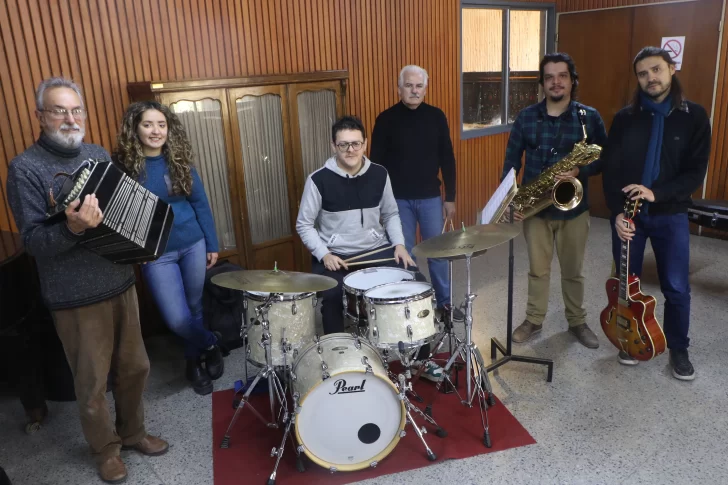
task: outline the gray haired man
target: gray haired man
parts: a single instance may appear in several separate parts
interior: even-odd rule
[[[74,172],[84,160],[91,158],[110,160],[110,156],[102,147],[84,143],[86,113],[80,88],[69,79],[51,78],[40,83],[36,93],[36,115],[42,131],[38,140],[25,151],[14,158],[9,166],[7,186],[8,199],[25,247],[36,260],[44,302],[50,310],[72,372],[83,432],[98,465],[101,478],[108,483],[122,482],[128,474],[119,454],[122,446],[135,449],[146,455],[158,455],[167,451],[168,445],[164,440],[150,435],[145,430],[142,396],[149,370],[149,362],[141,334],[134,273],[130,266],[116,265],[81,247],[78,243],[85,230],[98,226],[104,218],[95,195],[87,195],[83,201],[74,201],[65,212],[66,220],[46,225],[45,218],[53,204],[48,187],[57,194],[64,180],[55,174]],[[112,376],[117,422],[112,422],[105,394],[109,372]]]

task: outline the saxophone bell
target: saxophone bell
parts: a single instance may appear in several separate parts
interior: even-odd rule
[[[579,205],[583,197],[583,185],[576,177],[567,177],[556,182],[552,190],[552,197],[553,205],[558,209],[562,211],[567,211],[573,209]]]

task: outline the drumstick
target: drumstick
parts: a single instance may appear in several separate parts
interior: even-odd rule
[[[452,219],[445,218],[445,221],[442,229],[441,234],[444,234],[447,223],[449,219],[450,222],[450,230],[454,232],[454,228]]]
[[[395,261],[395,258],[385,258],[381,259],[363,261],[359,261],[350,263],[346,263],[347,266],[352,266],[365,264],[369,264],[385,262],[390,261]]]
[[[388,247],[383,247],[366,253],[361,255],[350,258],[342,262],[349,264],[349,262],[357,260],[370,255],[375,254],[382,251],[393,248],[394,247],[393,245]]]

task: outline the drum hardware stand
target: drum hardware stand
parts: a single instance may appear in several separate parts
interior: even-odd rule
[[[446,337],[449,342],[449,350],[448,355],[452,356],[453,352],[453,339],[458,346],[463,342],[454,334],[454,327],[452,323],[452,309],[451,307],[448,314],[443,314],[445,328],[444,332],[440,332],[436,339],[432,342],[430,354],[425,360],[425,362],[432,360],[434,356],[438,354],[441,349],[445,344]],[[439,391],[444,394],[452,394],[459,385],[459,372],[464,365],[460,362],[456,362],[452,365],[455,370],[455,382],[453,386],[452,380],[445,381]],[[412,381],[417,382],[424,371],[424,361],[419,367]]]
[[[403,341],[398,342],[398,350],[397,354],[404,370],[397,378],[400,382],[399,388],[404,390],[404,395],[401,390],[400,394],[405,396],[403,400],[406,405],[408,410],[412,410],[421,416],[429,423],[436,428],[435,434],[441,438],[447,437],[447,432],[441,427],[437,423],[432,416],[422,412],[419,408],[413,405],[406,396],[406,393],[410,393],[418,402],[425,402],[412,388],[412,374],[410,368],[411,363],[410,358],[417,353],[420,347],[406,349]],[[388,370],[388,366],[386,366],[390,377],[397,384],[393,373]],[[401,380],[403,379],[407,381],[406,385],[402,384],[406,381]],[[419,370],[421,372],[423,368],[422,365]],[[412,423],[415,426],[414,420]]]
[[[489,379],[485,370],[485,365],[480,351],[472,341],[472,324],[473,320],[472,313],[473,302],[477,295],[471,292],[471,264],[472,254],[465,255],[467,278],[467,289],[465,307],[466,312],[465,319],[465,341],[461,341],[451,356],[443,370],[443,378],[437,384],[438,392],[444,381],[448,381],[452,387],[449,372],[455,361],[459,356],[465,363],[466,369],[466,386],[467,394],[464,400],[456,388],[455,392],[465,406],[472,407],[474,398],[478,396],[480,404],[479,409],[484,430],[483,441],[486,447],[492,447],[489,431],[489,426],[487,408],[487,403],[494,404],[495,401]],[[432,415],[432,402],[426,408],[425,413]],[[486,401],[486,392],[488,395]]]
[[[383,364],[388,375],[392,382],[397,382],[397,377],[389,368],[389,349],[380,349],[381,354],[382,358]],[[421,403],[425,400],[420,396],[413,390],[408,389],[407,391],[416,401]],[[403,369],[405,365],[402,363]],[[399,361],[402,361],[401,356]],[[409,372],[409,370],[406,371]]]
[[[503,354],[503,358],[486,367],[486,372],[491,372],[511,361],[518,362],[522,362],[547,366],[547,382],[552,382],[553,372],[553,360],[542,358],[512,354],[512,330],[513,308],[513,299],[514,247],[512,238],[509,242],[509,263],[508,286],[507,333],[505,348],[495,337],[491,338],[491,360],[497,359],[497,350]],[[512,204],[509,208],[510,223],[513,224],[513,207]]]
[[[453,319],[453,305],[450,304],[447,312],[443,312],[442,317],[445,328],[444,332],[440,332],[433,342],[426,344],[432,349],[427,357],[418,368],[411,382],[417,382],[424,371],[426,362],[432,360],[434,356],[438,353],[444,344],[445,337],[449,340],[449,351],[448,353],[451,357],[453,353],[453,339],[459,346],[461,342],[454,332]],[[452,365],[455,369],[455,384],[453,385],[451,380],[446,381],[439,391],[445,394],[453,393],[459,385],[459,372],[462,368],[462,363],[457,362]],[[449,260],[449,281],[452,282],[452,260]],[[450,302],[453,298],[452,285],[450,285]],[[419,403],[422,399],[415,395]]]
[[[434,424],[434,420],[428,417],[412,404],[406,396],[406,392],[411,389],[411,382],[405,384],[405,376],[402,374],[398,374],[398,381],[399,399],[404,403],[406,410],[407,420],[412,426],[416,434],[424,446],[426,451],[427,456],[430,461],[435,461],[437,458],[426,442],[423,435],[428,432],[424,426],[420,429],[412,416],[411,411],[417,412],[430,422]],[[401,434],[402,438],[406,432],[402,430]],[[437,427],[439,431],[441,428]]]
[[[263,339],[259,344],[265,348],[266,360],[266,365],[260,370],[246,390],[225,433],[220,447],[224,449],[229,448],[230,440],[230,433],[246,403],[256,417],[269,428],[275,429],[279,428],[275,411],[275,405],[276,397],[281,406],[281,411],[285,416],[288,412],[288,405],[285,393],[286,389],[281,382],[272,364],[271,343],[271,336],[269,332],[269,322],[267,316],[268,311],[274,299],[283,298],[278,294],[271,294],[266,302],[256,307],[256,313],[263,327]],[[260,380],[264,377],[268,379],[269,389],[269,397],[271,413],[271,421],[267,421],[249,402],[250,395]],[[290,372],[286,367],[286,371],[290,380]]]
[[[280,447],[271,449],[271,457],[276,457],[274,468],[267,482],[267,485],[274,485],[280,461],[283,455],[286,439],[290,438],[294,450],[297,456],[296,460],[296,464],[298,471],[302,472],[306,470],[301,456],[304,447],[295,445],[291,431],[291,427],[295,426],[296,416],[299,412],[298,400],[300,396],[297,392],[293,392],[293,411],[289,413],[285,408],[283,412],[283,421],[286,425]]]

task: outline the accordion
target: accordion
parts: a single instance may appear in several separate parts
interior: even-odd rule
[[[155,260],[165,252],[174,217],[171,207],[126,174],[111,162],[104,160],[86,160],[76,171],[70,174],[56,197],[57,203],[48,216],[47,222],[56,222],[65,217],[65,210],[76,198],[82,201],[86,195],[95,194],[104,218],[99,226],[85,231],[80,242],[82,246],[115,263],[124,264],[140,263]]]

